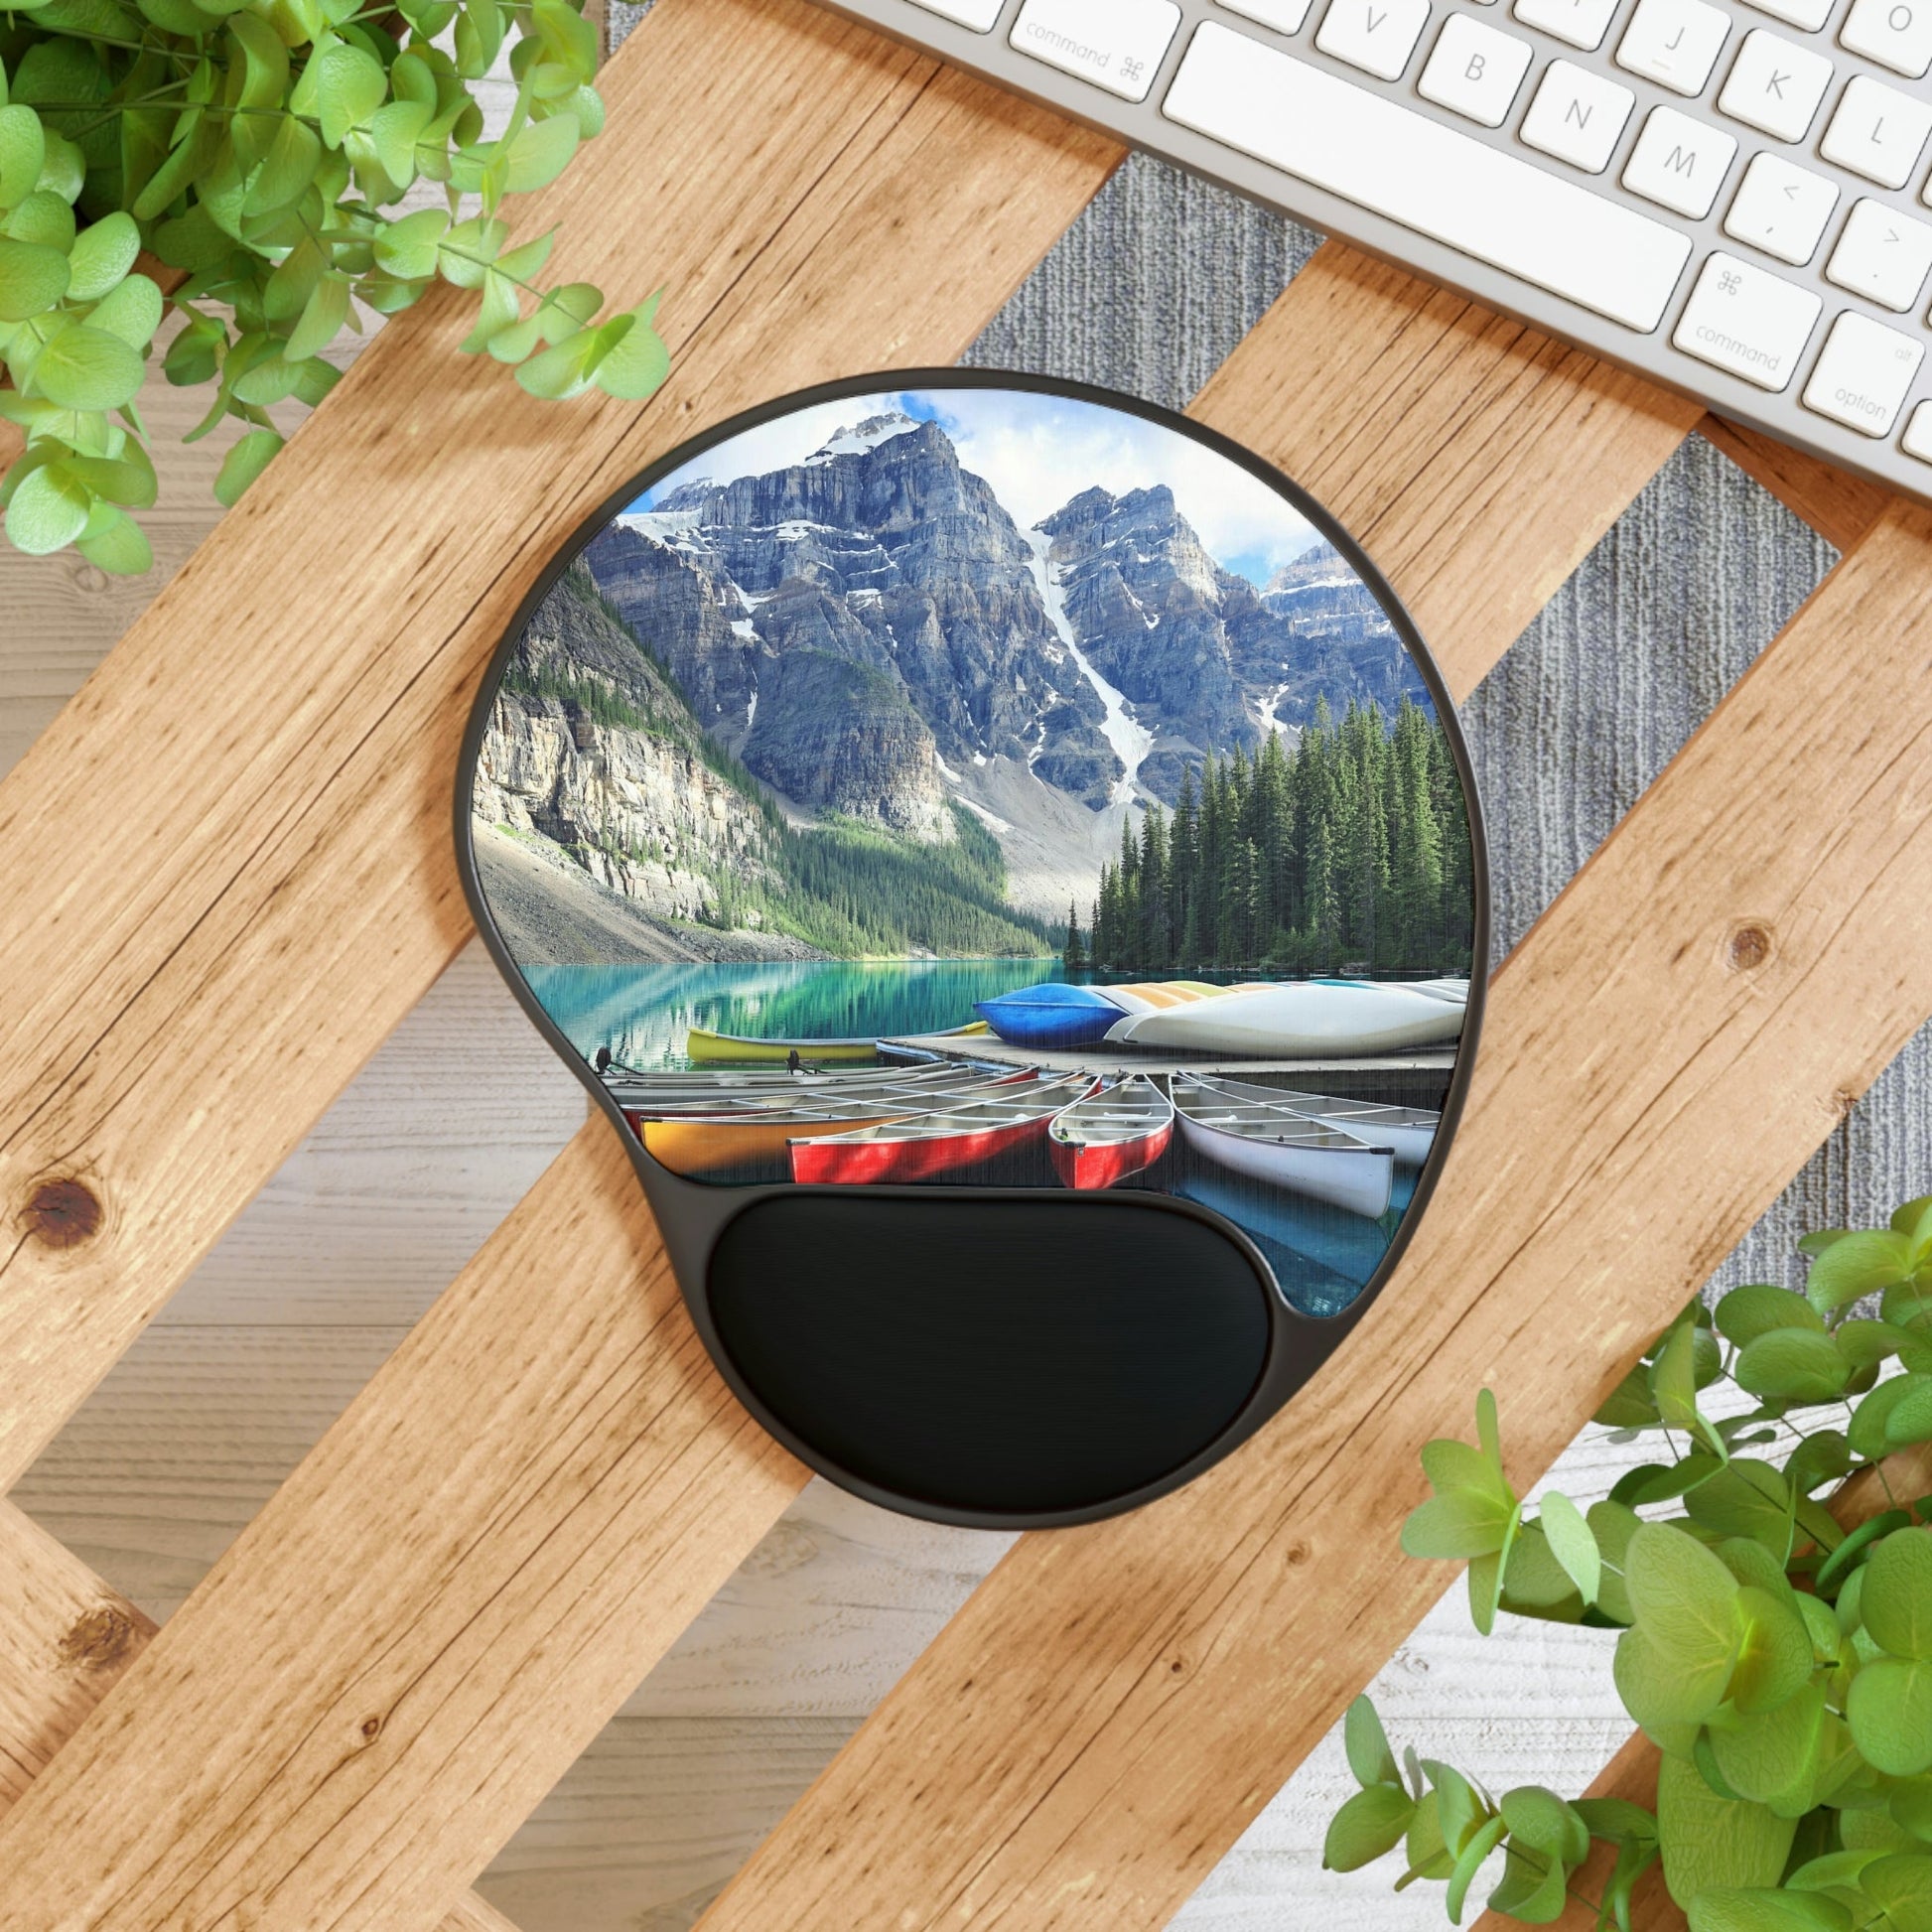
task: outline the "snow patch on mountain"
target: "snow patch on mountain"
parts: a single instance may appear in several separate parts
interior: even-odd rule
[[[1101,732],[1126,768],[1114,785],[1112,801],[1118,807],[1132,801],[1140,769],[1154,746],[1154,736],[1134,719],[1124,695],[1098,672],[1078,644],[1066,613],[1063,587],[1048,557],[1053,539],[1037,527],[1025,533],[1032,552],[1032,569],[1049,619],[1084,679],[1100,699],[1106,712]]]

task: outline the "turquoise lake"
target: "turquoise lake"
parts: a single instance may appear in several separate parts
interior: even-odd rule
[[[620,966],[530,966],[523,970],[536,996],[578,1051],[588,1059],[603,1045],[627,1066],[645,1069],[686,1067],[685,1038],[691,1028],[758,1037],[833,1038],[897,1035],[947,1030],[976,1020],[973,1002],[1062,977],[1056,959],[1037,958],[931,961],[848,961]]]

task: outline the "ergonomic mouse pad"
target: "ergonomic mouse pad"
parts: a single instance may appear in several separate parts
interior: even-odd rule
[[[1103,392],[1020,376],[926,370],[844,383],[769,405],[701,437],[631,483],[565,547],[510,630],[478,701],[458,803],[459,846],[480,923],[523,1002],[624,1131],[700,1332],[739,1397],[797,1454],[862,1494],[943,1520],[1017,1524],[1082,1521],[1164,1492],[1224,1454],[1306,1380],[1371,1299],[1425,1201],[1462,1094],[1485,967],[1485,877],[1467,759],[1442,684],[1405,614],[1353,541],[1288,479],[1186,419]]]

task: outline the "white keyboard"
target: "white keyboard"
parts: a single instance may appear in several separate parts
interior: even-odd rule
[[[1932,500],[1932,373],[1925,366],[1932,256],[1932,0],[827,0],[831,5],[1478,299],[1877,482]]]

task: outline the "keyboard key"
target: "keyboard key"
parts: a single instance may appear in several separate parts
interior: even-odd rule
[[[1315,39],[1317,49],[1386,81],[1400,78],[1426,25],[1430,11],[1429,0],[1331,0]]]
[[[1807,32],[1817,32],[1824,26],[1836,0],[1748,0],[1757,10]]]
[[[1614,54],[1617,67],[1645,77],[1688,97],[1700,94],[1707,83],[1729,28],[1729,15],[1707,0],[1641,0]]]
[[[913,4],[981,33],[990,32],[996,22],[1005,0],[913,0]]]
[[[1903,187],[1913,173],[1932,126],[1932,107],[1863,74],[1851,79],[1827,128],[1821,147],[1823,157],[1891,190]]]
[[[1418,91],[1425,97],[1489,128],[1500,126],[1506,117],[1532,58],[1531,45],[1464,14],[1450,15],[1418,82]]]
[[[1769,391],[1785,390],[1823,305],[1817,296],[1734,257],[1717,251],[1707,261],[1672,340],[1675,347]]]
[[[1874,438],[1889,436],[1923,356],[1923,343],[1852,311],[1837,319],[1802,397],[1806,407]]]
[[[1798,267],[1811,260],[1839,198],[1838,188],[1828,179],[1769,154],[1760,153],[1752,158],[1724,223],[1725,232]]]
[[[1691,251],[1689,236],[1399,104],[1211,22],[1197,28],[1164,105],[1168,117],[1485,263],[1643,333],[1657,328]]]
[[[1599,46],[1616,9],[1617,0],[1515,0],[1514,17],[1524,24],[1550,34],[1583,51],[1593,51]]]
[[[1027,0],[1009,38],[1012,47],[1046,64],[1090,81],[1123,98],[1139,102],[1147,97],[1156,71],[1179,24],[1180,14],[1173,0]]]
[[[1285,34],[1299,33],[1310,10],[1311,0],[1218,0],[1219,6]]]
[[[1602,173],[1635,101],[1632,91],[1561,59],[1548,68],[1519,133],[1524,143],[1593,174]]]
[[[1723,113],[1785,142],[1797,142],[1805,136],[1834,71],[1832,61],[1763,30],[1752,30],[1745,38],[1717,104]]]
[[[1912,78],[1922,77],[1932,64],[1932,0],[1856,0],[1838,36],[1845,47]]]
[[[1913,308],[1932,266],[1932,227],[1871,199],[1858,201],[1826,268],[1828,280],[1901,314]]]
[[[1922,402],[1913,413],[1901,443],[1905,452],[1924,462],[1932,463],[1932,402]]]
[[[1709,213],[1738,144],[1732,137],[1672,108],[1659,106],[1649,114],[1620,180],[1626,189],[1687,216],[1700,219]]]

